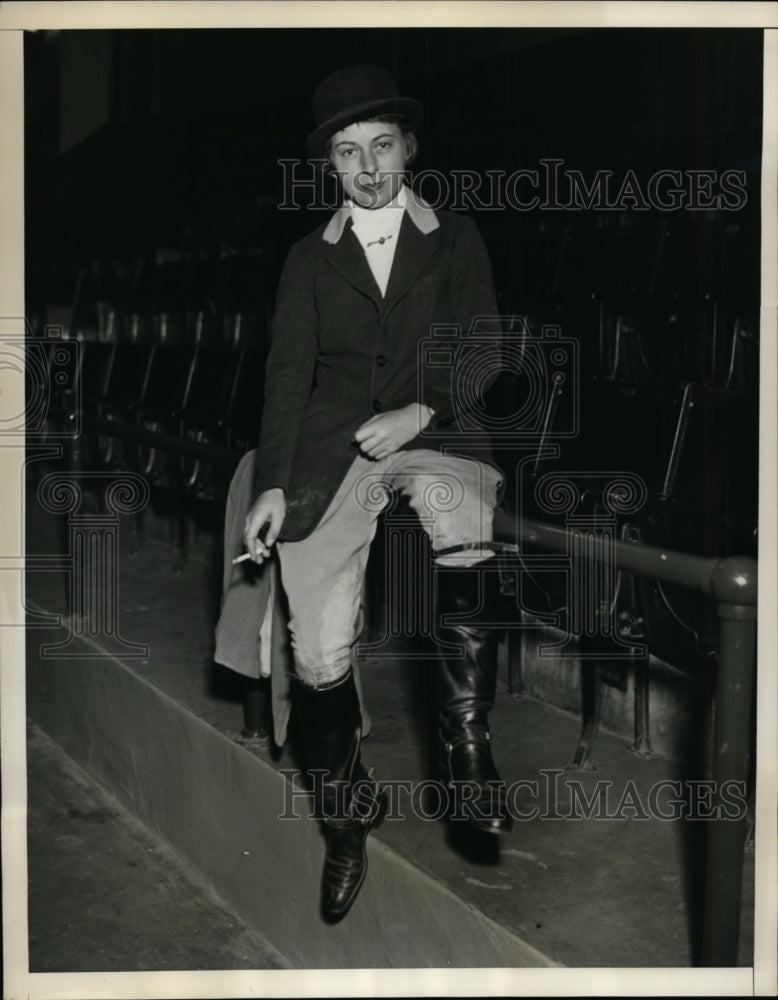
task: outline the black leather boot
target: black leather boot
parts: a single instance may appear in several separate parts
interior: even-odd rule
[[[494,614],[499,587],[498,572],[481,564],[470,568],[437,567],[437,636],[440,654],[439,687],[440,733],[444,748],[446,777],[455,794],[455,815],[464,814],[471,823],[483,831],[496,834],[508,832],[512,827],[512,820],[506,806],[505,786],[498,773],[492,757],[488,715],[495,701],[497,665],[497,629],[477,624],[479,620]],[[446,615],[466,617],[475,614],[474,622],[444,625],[441,619]],[[463,651],[459,656],[445,649],[446,643]],[[482,607],[479,614],[479,596]]]
[[[298,682],[294,685],[296,706],[299,714],[313,786],[316,815],[326,825],[328,840],[322,882],[322,915],[329,922],[337,922],[345,916],[361,889],[367,870],[366,841],[368,833],[383,817],[385,799],[360,760],[361,714],[353,675],[350,671],[343,680],[331,687],[316,689]]]

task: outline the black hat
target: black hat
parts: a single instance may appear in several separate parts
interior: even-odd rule
[[[401,114],[407,118],[411,130],[418,128],[424,118],[421,104],[414,99],[400,96],[395,80],[384,68],[373,65],[361,64],[341,69],[324,79],[316,89],[313,99],[313,111],[317,126],[307,139],[307,147],[310,155],[321,156],[325,154],[327,140],[339,130],[356,121],[386,113]]]

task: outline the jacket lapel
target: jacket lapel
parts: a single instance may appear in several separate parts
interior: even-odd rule
[[[385,297],[381,302],[383,312],[387,314],[406,293],[435,249],[437,241],[435,232],[427,234],[421,233],[406,212],[399,231],[398,242],[393,262]]]
[[[387,314],[406,293],[435,249],[437,242],[435,229],[425,233],[421,231],[406,211],[398,235],[398,243],[394,257],[385,297],[381,296],[380,291],[371,271],[362,247],[353,231],[350,218],[346,220],[337,242],[330,242],[325,239],[324,252],[326,259],[352,286],[373,301],[383,314]]]
[[[325,258],[353,287],[379,305],[381,301],[380,290],[372,274],[361,245],[354,233],[350,219],[346,223],[342,234],[336,243],[325,242],[324,247]]]

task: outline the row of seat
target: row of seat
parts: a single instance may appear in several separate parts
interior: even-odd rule
[[[755,389],[758,383],[758,266],[752,258],[754,242],[742,227],[710,223],[701,231],[716,234],[714,251],[698,233],[703,225],[651,219],[624,228],[607,218],[601,225],[580,213],[583,221],[539,225],[532,229],[490,234],[498,249],[491,252],[496,266],[501,312],[519,315],[536,333],[549,323],[580,342],[581,374],[632,381],[662,381],[669,386],[690,380],[720,388]],[[165,251],[146,259],[72,265],[65,262],[29,271],[28,314],[37,331],[58,326],[67,337],[106,342],[159,343],[267,350],[278,262],[277,255],[261,252],[188,257]]]
[[[533,330],[552,323],[581,343],[581,374],[633,381],[662,381],[669,387],[689,380],[721,388],[756,389],[758,378],[759,241],[751,226],[727,219],[685,213],[683,217],[658,217],[654,215],[596,216],[565,214],[532,228],[512,231],[508,253],[495,259],[502,311],[526,316]]]
[[[535,437],[524,435],[515,446],[503,435],[495,445],[513,485],[513,504],[533,517],[553,517],[553,508],[537,491],[538,485],[552,473],[571,477],[578,485],[582,504],[587,496],[598,497],[602,482],[626,476],[636,477],[647,502],[675,510],[673,548],[705,556],[756,555],[755,533],[758,507],[759,403],[757,394],[686,383],[667,394],[661,384],[584,377],[574,387],[561,382],[544,402]],[[686,512],[682,531],[678,512]]]
[[[627,227],[620,227],[611,219],[591,221],[577,218],[570,222],[569,216],[563,223],[548,224],[516,237],[517,273],[542,293],[541,302],[581,300],[593,296],[610,300],[620,309],[631,309],[636,302],[653,298],[662,299],[668,305],[702,294],[730,305],[758,295],[758,236],[747,226],[722,220],[709,221],[702,217],[680,218],[648,217]]]
[[[185,259],[173,252],[157,252],[153,257],[82,264],[64,261],[31,272],[27,290],[28,314],[36,327],[59,326],[67,337],[86,340],[205,345],[261,349],[266,343],[275,274],[268,265],[267,256],[260,252]]]
[[[606,531],[616,537],[708,558],[742,555],[758,557],[759,403],[755,394],[688,383],[678,386],[673,396],[665,396],[660,385],[583,378],[574,389],[559,385],[556,399],[549,399],[544,413],[542,435],[518,448],[497,451],[506,476],[508,505],[518,516],[561,523],[573,532]],[[678,667],[694,670],[715,651],[718,625],[712,603],[684,589],[641,577],[627,580],[607,597],[616,601],[613,617],[628,623],[629,632],[646,641],[653,652]],[[565,574],[546,571],[525,573],[520,579],[522,606],[542,616],[556,608],[571,612]],[[577,393],[580,419],[573,435],[569,434],[569,395]]]
[[[621,313],[611,308],[605,303],[593,300],[570,307],[557,306],[513,318],[508,325],[510,332],[523,336],[526,331],[543,339],[549,329],[557,336],[572,338],[578,343],[578,370],[580,376],[640,383],[660,383],[670,389],[687,380],[717,388],[757,393],[759,382],[759,344],[757,312],[725,311],[717,302],[705,301],[696,309],[684,313],[679,309],[666,318],[651,308]]]
[[[578,211],[524,217],[509,213],[484,213],[478,220],[487,240],[499,285],[506,290],[518,285],[527,310],[537,305],[572,304],[592,297],[610,302],[620,311],[632,309],[637,300],[660,297],[667,305],[702,295],[723,303],[727,309],[752,303],[758,298],[759,233],[752,222],[732,213],[599,213]],[[218,311],[245,304],[261,288],[263,296],[273,286],[284,251],[275,245],[236,252],[224,248],[220,253],[160,249],[144,258],[116,260],[29,262],[29,298],[74,305],[77,295],[88,301],[110,301],[117,309],[135,305],[201,305],[210,301]]]
[[[582,474],[630,472],[641,477],[650,493],[714,515],[721,524],[755,520],[758,446],[758,394],[687,383],[669,393],[661,382],[620,378],[578,377],[573,363],[559,380],[545,372],[548,381],[533,379],[533,366],[538,366],[555,342],[537,342],[525,335],[526,349],[540,352],[524,366],[505,367],[484,402],[497,453],[503,457],[514,504],[521,502],[515,469],[521,468],[525,486],[555,468]],[[263,397],[265,352],[258,350],[230,350],[203,345],[83,342],[31,339],[29,349],[45,360],[28,366],[30,378],[44,367],[56,398],[52,413],[59,416],[76,407],[83,413],[201,441],[238,455],[257,442]],[[53,360],[67,342],[68,369]]]
[[[659,382],[672,387],[684,381],[695,381],[715,388],[757,392],[759,379],[759,340],[756,325],[750,317],[726,314],[712,302],[701,316],[674,315],[665,323],[652,314],[624,315],[606,311],[602,304],[594,302],[587,307],[551,310],[541,317],[521,316],[508,321],[508,336],[542,335],[550,325],[559,335],[569,335],[578,342],[578,375],[639,383]],[[93,326],[81,324],[82,310],[62,318],[54,307],[45,311],[50,321],[41,325],[48,334],[75,330],[77,340],[84,342],[208,347],[213,349],[250,350],[266,353],[269,347],[270,311],[267,305],[260,311],[240,311],[221,314],[203,310],[188,310],[181,313],[155,312],[118,312],[104,304],[93,314]]]
[[[49,423],[61,431],[72,427],[76,432],[69,443],[67,459],[71,467],[108,472],[124,468],[144,474],[157,497],[161,496],[178,530],[181,549],[185,548],[185,518],[195,504],[205,514],[221,517],[231,469],[244,452],[257,444],[262,406],[265,356],[261,351],[163,344],[70,342],[69,370],[52,373],[62,352],[58,340],[31,341],[27,350],[43,356],[43,366],[49,366],[52,398],[48,413]],[[35,373],[42,365],[28,365],[28,373]],[[199,450],[208,456],[207,462],[198,457]]]

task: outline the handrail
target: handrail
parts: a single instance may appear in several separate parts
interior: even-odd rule
[[[701,557],[668,549],[650,546],[642,542],[613,539],[603,540],[592,538],[587,550],[587,557],[603,559],[614,559],[620,568],[666,582],[677,584],[724,602],[755,608],[757,603],[757,562],[748,556],[730,556],[722,559]],[[498,509],[494,516],[494,533],[499,538],[528,543],[560,552],[567,552],[569,544],[569,530],[529,518],[518,518]]]
[[[175,451],[181,455],[228,466],[233,464],[237,465],[243,455],[223,447],[182,437],[145,427],[103,417],[95,417],[85,413],[82,418],[84,426],[103,435],[129,440],[165,451]]]

